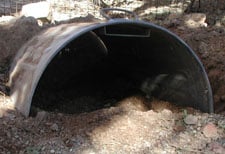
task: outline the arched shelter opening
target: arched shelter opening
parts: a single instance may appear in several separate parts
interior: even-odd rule
[[[11,88],[11,95],[17,108],[26,115],[29,114],[31,105],[45,110],[58,110],[59,112],[74,113],[87,112],[106,107],[111,106],[120,100],[130,96],[139,94],[149,98],[156,98],[162,100],[169,101],[182,106],[190,106],[205,112],[213,112],[213,104],[211,88],[205,71],[200,61],[193,51],[177,36],[165,29],[156,25],[146,22],[121,19],[117,19],[104,23],[89,23],[69,24],[53,27],[35,37],[21,48],[12,65],[9,84]]]

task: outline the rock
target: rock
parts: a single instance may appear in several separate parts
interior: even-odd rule
[[[169,119],[172,119],[172,111],[168,109],[163,109],[161,113],[163,114],[161,115]]]
[[[8,138],[12,138],[12,136],[10,132],[8,131],[7,130],[6,134]]]
[[[7,113],[6,111],[5,116],[9,118],[9,120],[13,121],[14,119],[15,121],[16,116],[12,113]]]
[[[27,4],[22,7],[21,16],[29,17],[33,17],[37,19],[45,19],[46,21],[48,20],[49,22],[53,21],[52,18],[52,13],[51,9],[52,10],[51,6],[49,2],[43,1],[44,2],[40,2]],[[41,12],[40,10],[41,8]]]
[[[4,24],[8,22],[10,22],[10,20],[12,20],[16,17],[12,16],[2,16],[0,19],[0,24]]]
[[[184,125],[178,124],[174,126],[173,129],[174,131],[179,132],[185,131],[185,129],[186,129]]]
[[[55,150],[53,149],[49,151],[51,152],[49,153],[55,153]]]
[[[59,129],[58,125],[55,123],[49,128],[53,131],[58,131]]]
[[[24,5],[23,5],[21,13],[21,17],[22,16],[30,17],[31,16],[35,18],[41,18],[46,17],[46,19],[49,15],[51,11],[50,3],[46,2],[38,2],[36,3],[32,3]],[[41,8],[41,12],[40,10]]]
[[[206,20],[206,14],[200,13],[190,13],[192,14],[188,14],[184,16],[184,23],[187,27],[192,28],[207,27],[207,23],[205,22]]]
[[[38,112],[36,116],[36,120],[38,123],[42,121],[42,120],[46,118],[47,114],[47,112],[43,111],[39,111],[41,112]]]
[[[199,43],[199,53],[203,54],[203,53],[207,52],[209,47],[208,48],[208,44],[202,41],[202,42]]]
[[[184,119],[184,122],[189,125],[196,125],[198,122],[198,117],[195,116],[191,114],[187,115]]]
[[[218,122],[217,123],[220,128],[225,129],[225,120],[218,120]]]
[[[213,142],[209,144],[210,150],[214,153],[219,154],[223,154],[225,150],[225,149],[222,145],[217,142]]]
[[[217,142],[224,146],[225,149],[225,137],[223,137],[219,139],[218,138]]]
[[[217,127],[213,124],[211,123],[209,123],[205,125],[203,129],[203,133],[206,137],[211,138],[219,136],[218,135],[217,131]]]

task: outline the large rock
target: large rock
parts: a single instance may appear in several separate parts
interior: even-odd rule
[[[49,2],[43,1],[44,2],[40,2],[27,4],[22,7],[21,16],[32,17],[36,18],[37,19],[47,19],[48,21],[52,21],[52,10],[51,6]]]

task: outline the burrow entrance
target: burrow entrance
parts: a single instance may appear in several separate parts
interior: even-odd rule
[[[205,80],[207,77],[202,72],[202,68],[195,56],[185,44],[177,38],[168,33],[156,28],[130,24],[119,24],[102,27],[89,31],[73,40],[62,48],[48,65],[40,79],[33,95],[31,111],[38,108],[49,111],[54,111],[68,113],[78,113],[87,112],[115,105],[119,101],[127,97],[134,95],[140,95],[149,99],[155,98],[172,102],[177,105],[190,106],[208,112],[209,108],[208,96],[204,91],[209,86]]]

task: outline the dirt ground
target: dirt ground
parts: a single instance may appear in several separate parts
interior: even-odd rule
[[[117,106],[107,106],[103,109],[77,114],[70,114],[38,110],[34,117],[25,117],[16,111],[7,110],[7,96],[8,90],[5,84],[8,78],[9,64],[15,54],[22,45],[33,36],[49,26],[43,27],[39,27],[36,20],[32,18],[27,18],[15,19],[9,22],[1,22],[0,27],[0,108],[0,153],[5,154],[23,153],[32,154],[46,153],[67,154],[86,154],[94,153],[98,154],[115,153],[121,154],[128,153],[136,153],[140,154],[157,153],[217,153],[222,154],[225,150],[225,64],[225,46],[224,42],[225,38],[225,27],[222,25],[210,25],[206,27],[190,28],[186,27],[182,22],[183,16],[160,22],[161,25],[167,28],[182,38],[194,50],[201,60],[207,72],[212,87],[216,114],[203,113],[191,108],[177,108],[166,102],[155,100],[151,103],[151,107],[146,106],[143,98],[136,96],[126,99]]]

